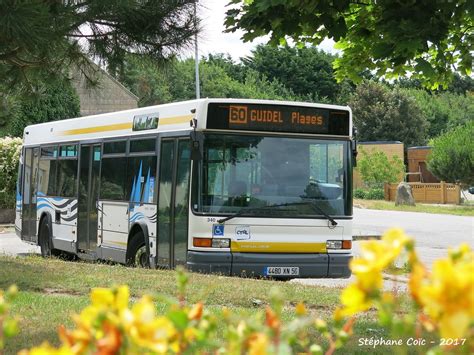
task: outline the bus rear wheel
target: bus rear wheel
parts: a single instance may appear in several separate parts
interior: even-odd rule
[[[39,231],[39,241],[41,253],[42,257],[46,258],[47,257],[51,257],[52,255],[52,251],[50,237],[50,228],[48,223],[44,221],[41,224]]]
[[[147,250],[143,231],[140,231],[134,234],[130,242],[128,255],[127,260],[127,265],[135,267],[148,268],[150,267],[149,256]]]

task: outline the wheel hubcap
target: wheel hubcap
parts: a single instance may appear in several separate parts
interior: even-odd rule
[[[138,250],[135,257],[135,265],[139,267],[144,267],[144,268],[149,266],[149,262],[148,257],[146,250],[146,246],[145,245],[138,249]]]

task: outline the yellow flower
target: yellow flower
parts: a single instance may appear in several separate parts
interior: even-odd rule
[[[267,354],[267,349],[269,341],[267,336],[263,333],[253,333],[249,338],[249,350],[248,354],[251,355],[262,355]]]
[[[427,274],[426,270],[424,266],[418,263],[417,263],[412,266],[412,269],[408,283],[409,289],[413,299],[416,301],[414,302],[420,303],[421,295],[420,296],[421,285]]]
[[[196,338],[197,332],[195,328],[186,328],[184,332],[184,336],[185,340],[189,343],[193,341]]]
[[[340,312],[338,316],[350,316],[355,314],[359,312],[368,310],[372,305],[371,300],[367,296],[365,292],[359,288],[356,284],[352,284],[347,287],[342,291],[341,296],[341,302],[344,307]]]
[[[130,293],[128,286],[122,285],[123,286],[119,286],[116,290],[115,297],[115,307],[119,310],[127,309],[128,308]]]
[[[150,297],[148,296],[143,296],[138,302],[134,304],[132,308],[132,312],[137,322],[144,323],[144,324],[149,323],[154,320],[155,314],[155,307]]]
[[[91,297],[92,306],[96,306],[107,307],[112,306],[114,302],[114,298],[115,298],[112,290],[111,289],[103,288],[96,288],[92,289],[90,297]]]
[[[428,274],[420,265],[415,265],[411,274],[409,282],[411,292],[415,300],[419,305],[427,316],[432,320],[434,324],[438,324],[441,337],[450,338],[461,338],[467,335],[469,328],[469,324],[474,321],[474,253],[469,250],[469,247],[463,246],[455,251],[451,251],[448,258],[438,260],[434,263],[432,273]]]
[[[53,347],[48,343],[47,342],[43,342],[40,346],[32,348],[33,349],[27,350],[23,350],[18,353],[18,355],[73,355],[74,353],[69,347],[65,346],[64,345],[57,349]]]
[[[303,302],[299,302],[296,306],[295,311],[298,316],[303,316],[307,314],[307,311],[305,306]]]

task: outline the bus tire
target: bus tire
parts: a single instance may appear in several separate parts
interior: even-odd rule
[[[39,243],[42,257],[46,258],[52,256],[52,251],[50,233],[50,228],[49,224],[46,219],[47,218],[44,218],[41,223],[39,229]]]
[[[143,231],[140,229],[131,237],[127,254],[127,265],[135,267],[150,268],[149,256],[147,250]]]

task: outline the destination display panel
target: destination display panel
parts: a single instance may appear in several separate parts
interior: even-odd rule
[[[349,111],[297,106],[256,104],[222,103],[210,103],[208,107],[207,129],[221,129],[277,132],[296,133],[324,134],[349,136]]]

